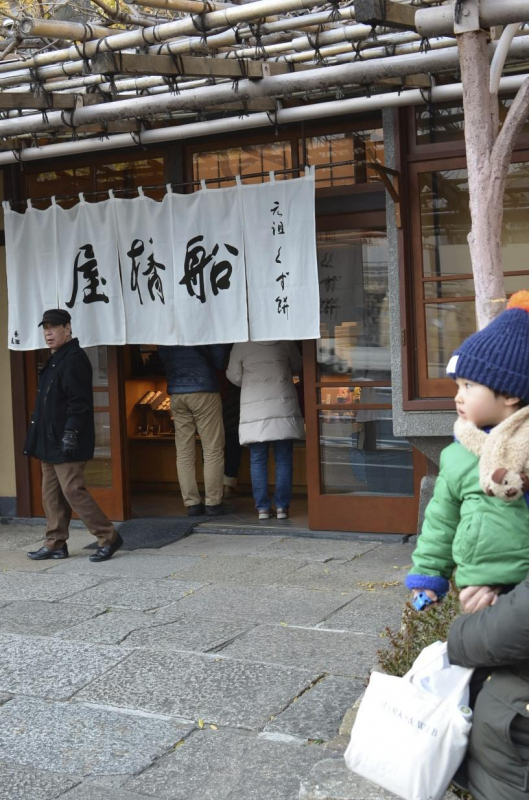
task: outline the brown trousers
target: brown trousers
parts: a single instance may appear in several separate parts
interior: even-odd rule
[[[73,510],[97,539],[100,547],[111,544],[117,535],[114,527],[89,493],[85,485],[83,472],[87,462],[75,462],[56,464],[41,462],[42,470],[42,499],[47,521],[47,528],[45,546],[51,549],[59,548],[69,538],[69,525]]]
[[[212,392],[197,392],[171,395],[171,410],[175,426],[175,439],[177,455],[177,470],[180,487],[185,506],[190,506],[202,503],[196,480],[196,432],[200,434],[204,460],[205,503],[212,506],[222,503],[223,494],[224,452],[225,437],[222,413],[222,404],[220,394]]]

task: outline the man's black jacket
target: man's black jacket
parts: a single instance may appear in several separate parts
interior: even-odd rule
[[[24,448],[24,454],[35,457],[45,462],[58,464],[75,461],[86,461],[93,458],[95,442],[92,379],[92,366],[85,352],[80,348],[78,339],[75,338],[65,344],[52,354],[40,375],[38,392],[36,405]],[[73,455],[65,456],[61,451],[61,440],[66,429],[77,431],[79,448]]]

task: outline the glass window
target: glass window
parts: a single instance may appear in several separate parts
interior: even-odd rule
[[[392,410],[371,410],[359,408],[346,411],[320,411],[319,423],[322,485],[322,492],[326,494],[349,494],[397,496],[413,496],[413,459],[412,448],[408,440],[393,437]],[[387,390],[390,398],[389,386]]]
[[[328,164],[350,161],[354,163],[338,166],[333,166],[316,170],[316,188],[331,187],[350,184],[358,184],[380,180],[379,174],[373,166],[374,163],[384,164],[383,132],[381,127],[373,130],[349,132],[311,137],[306,140],[306,161],[307,165]],[[301,141],[300,144],[300,162],[303,162],[304,155]]]
[[[346,373],[357,379],[378,380],[390,380],[388,275],[386,234],[382,231],[368,231],[343,230],[319,232],[317,238],[320,296],[320,327],[321,337],[318,341],[318,359],[320,380],[328,380],[329,375],[338,379]]]
[[[95,169],[95,185],[96,191],[106,192],[110,189],[115,190],[131,190],[139,186],[150,186],[164,184],[164,158],[151,158],[98,165]],[[165,193],[165,187],[149,193],[149,196],[154,198],[163,197]]]
[[[419,191],[422,245],[422,278],[427,365],[426,372],[428,379],[445,378],[445,368],[452,352],[465,338],[475,331],[474,283],[467,236],[471,226],[466,168],[436,172],[420,173],[419,178]],[[529,162],[519,162],[510,165],[505,194],[502,239],[502,250],[506,292],[510,293],[529,287],[529,261],[527,257],[529,242],[529,228],[527,221],[529,210]]]
[[[27,174],[27,196],[36,202],[34,204],[36,208],[48,208],[50,196],[71,195],[77,195],[81,192],[92,192],[92,171],[90,167],[77,167],[70,169],[59,169]],[[70,199],[59,201],[62,207],[67,208],[77,203],[77,196]],[[38,202],[39,198],[48,198],[41,203]]]
[[[423,145],[459,141],[464,142],[464,114],[462,102],[451,102],[437,103],[415,107],[416,141],[418,145]],[[501,95],[500,100],[500,120],[504,119],[514,99],[514,95]],[[522,133],[529,133],[529,121],[523,126]]]
[[[87,462],[84,474],[87,487],[100,487],[107,488],[112,486],[112,470],[111,455],[110,432],[110,416],[108,411],[99,411],[94,413],[95,431],[95,450],[93,459]]]
[[[275,142],[266,144],[257,144],[230,148],[216,151],[199,152],[193,153],[193,181],[205,179],[212,182],[207,185],[212,188],[224,188],[235,184],[235,175],[243,175],[287,169],[292,168],[291,142]],[[259,176],[252,178],[248,178],[245,183],[261,183],[268,179],[266,175]],[[289,176],[277,175],[277,179],[282,179]],[[221,178],[234,178],[217,182]]]

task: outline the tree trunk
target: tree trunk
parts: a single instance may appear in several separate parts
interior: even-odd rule
[[[477,327],[482,328],[503,310],[506,304],[501,247],[501,235],[503,216],[503,202],[506,174],[502,174],[493,163],[492,155],[497,133],[497,97],[491,96],[489,88],[489,58],[487,48],[487,34],[482,31],[464,33],[458,37],[462,82],[470,209],[472,225],[468,238],[475,287]]]

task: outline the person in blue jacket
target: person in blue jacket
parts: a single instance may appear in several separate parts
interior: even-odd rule
[[[167,381],[167,391],[171,398],[171,411],[175,427],[176,459],[178,478],[183,499],[189,516],[196,516],[205,513],[210,516],[226,513],[223,503],[224,446],[225,440],[220,389],[216,370],[226,369],[230,349],[228,345],[186,346],[159,346],[159,354],[165,366]],[[205,507],[201,497],[196,480],[196,432],[200,435],[204,461]]]

